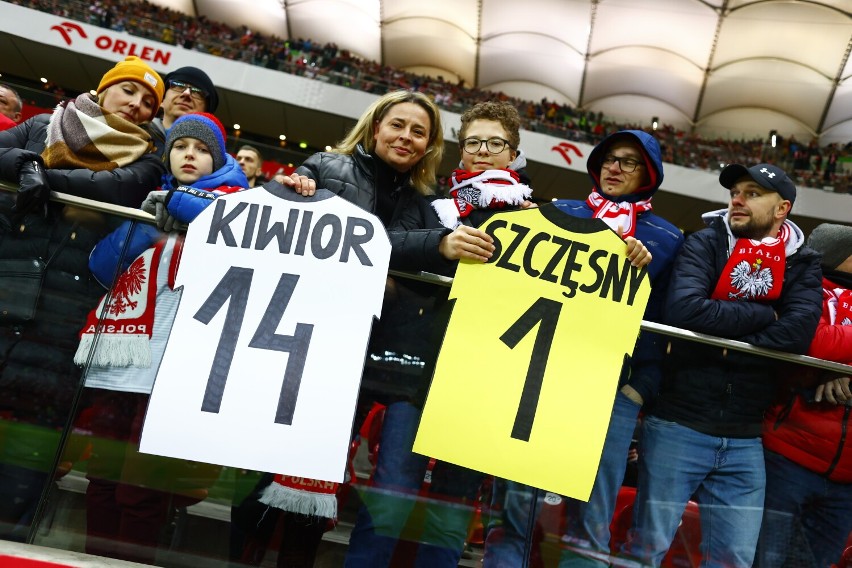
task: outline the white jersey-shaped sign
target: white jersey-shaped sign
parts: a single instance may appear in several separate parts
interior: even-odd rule
[[[220,197],[190,223],[175,286],[183,289],[179,307],[152,393],[140,446],[143,452],[230,466],[338,482],[343,481],[353,418],[372,320],[380,314],[390,254],[390,242],[378,218],[323,189],[308,199],[276,183]]]

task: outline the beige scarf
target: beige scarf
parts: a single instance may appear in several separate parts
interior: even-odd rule
[[[47,131],[46,147],[42,154],[46,168],[87,169],[94,171],[112,170],[129,165],[145,154],[154,150],[150,134],[140,127],[114,114],[107,112],[88,94],[82,94],[75,99],[64,101],[57,106],[51,116]]]

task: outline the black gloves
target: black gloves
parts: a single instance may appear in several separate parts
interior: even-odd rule
[[[38,160],[28,160],[21,163],[18,171],[19,175],[19,187],[16,200],[15,210],[16,216],[22,216],[32,211],[39,210],[46,215],[46,207],[50,194],[50,187],[42,163]]]

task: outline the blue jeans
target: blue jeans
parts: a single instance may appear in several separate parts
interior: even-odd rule
[[[609,556],[610,524],[613,516],[616,499],[624,477],[629,448],[636,425],[636,421],[641,407],[619,391],[616,395],[599,467],[588,503],[565,497],[567,518],[565,535],[571,550],[562,551],[558,568],[571,568],[584,566],[599,567],[608,566],[608,561],[602,558]],[[532,488],[512,482],[505,482],[506,490],[502,507],[502,523],[499,528],[489,531],[486,541],[484,560],[484,568],[516,568],[521,566],[529,548],[528,543],[533,537],[528,529],[530,515],[536,515],[540,509],[546,492],[539,490],[536,511],[532,511]]]
[[[533,548],[537,543],[533,533],[536,529],[531,521],[535,521],[541,508],[545,492],[522,484],[498,478],[495,482],[495,501],[499,502],[501,509],[500,522],[489,526],[486,537],[483,561],[483,568],[521,568],[528,557],[536,552]]]
[[[675,535],[687,502],[694,496],[700,506],[702,567],[751,568],[762,517],[765,488],[765,472],[761,438],[722,438],[703,434],[685,426],[651,416],[644,419],[639,464],[640,469],[633,528],[624,552],[654,566],[660,565]]]
[[[599,467],[589,501],[584,502],[573,499],[567,499],[566,511],[568,515],[565,534],[568,543],[574,551],[567,550],[562,553],[558,568],[605,567],[609,565],[608,561],[602,559],[609,555],[610,529],[617,497],[624,478],[630,444],[632,440],[641,406],[619,391],[616,396]],[[583,554],[581,550],[587,550],[593,554]]]
[[[430,495],[455,498],[445,501],[417,496],[423,483],[429,459],[411,451],[422,410],[408,402],[395,402],[387,407],[383,422],[377,463],[372,486],[361,492],[362,501],[350,539],[345,564],[346,568],[379,568],[409,564],[424,568],[456,568],[460,560],[473,512],[472,503],[462,503],[463,500],[472,500],[482,479],[482,474],[438,461],[432,473]],[[405,529],[411,515],[418,504],[426,506],[418,509],[418,518],[422,518],[422,528],[413,545],[409,542],[399,546],[408,538]]]
[[[843,551],[847,537],[852,529],[852,484],[835,483],[818,474],[800,466],[777,453],[765,449],[766,476],[766,501],[762,528],[760,536],[756,566],[763,568],[783,566],[786,560],[793,561],[794,566],[811,566],[822,568],[838,562]]]

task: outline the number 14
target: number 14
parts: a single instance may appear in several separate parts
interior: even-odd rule
[[[254,269],[231,266],[193,317],[207,326],[229,299],[226,315],[208,379],[201,410],[218,414],[243,321],[250,291]],[[275,333],[293,294],[300,275],[282,273],[272,297],[250,342],[249,347],[289,353],[274,422],[291,426],[314,324],[297,323],[293,335],[285,335]]]

